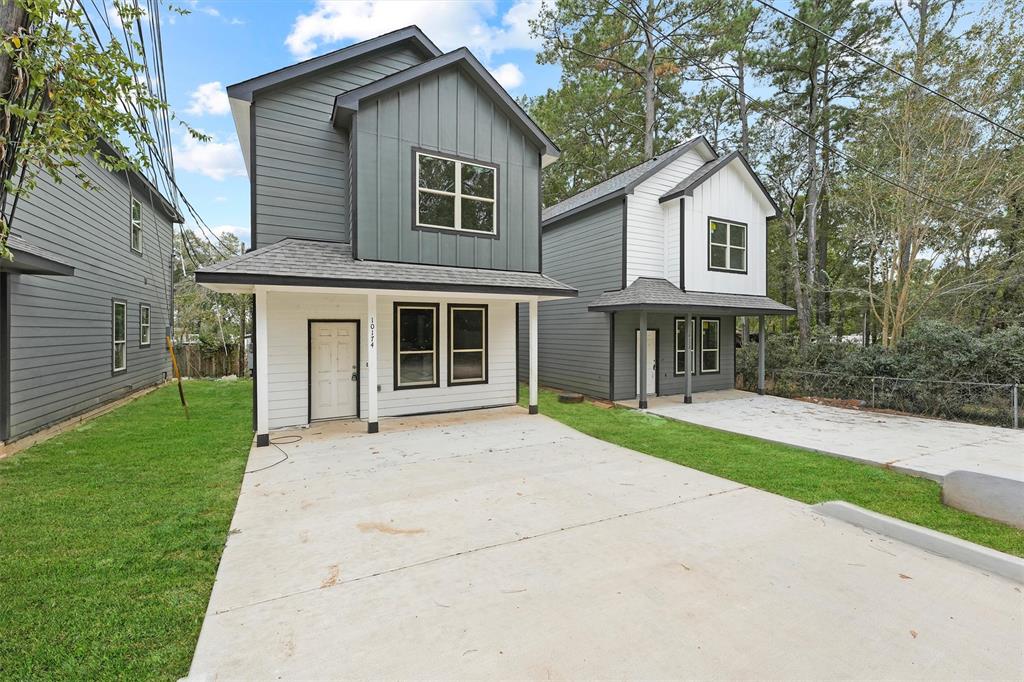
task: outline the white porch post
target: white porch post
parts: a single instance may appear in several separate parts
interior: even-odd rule
[[[693,338],[692,323],[692,315],[688,313],[686,316],[684,336],[685,334],[685,346],[686,351],[685,356],[686,360],[684,373],[685,377],[685,388],[684,403],[688,404],[692,402],[692,378],[691,365],[695,366],[697,360],[696,355],[695,339]]]
[[[647,311],[643,309],[640,313],[640,325],[638,347],[639,345],[638,358],[638,378],[639,386],[638,405],[639,409],[647,409],[648,405],[647,398],[648,394],[647,377],[647,332],[648,328]]]
[[[262,286],[255,286],[255,356],[256,406],[256,441],[257,447],[269,446],[269,407],[268,322],[267,289]]]
[[[765,317],[763,314],[758,316],[759,325],[758,326],[758,387],[757,391],[759,395],[765,395],[765,356],[766,332]]]
[[[369,293],[367,297],[367,392],[368,399],[367,408],[368,433],[377,433],[379,429],[378,424],[378,396],[377,392],[378,376],[378,341],[376,313],[377,309],[376,293]],[[397,366],[393,371],[398,371]]]
[[[529,314],[529,407],[529,414],[538,414],[538,304],[536,298],[530,300],[528,304]]]

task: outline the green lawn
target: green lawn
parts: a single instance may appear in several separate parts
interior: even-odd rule
[[[1024,556],[1024,531],[948,507],[941,503],[941,487],[934,482],[797,448],[683,423],[623,408],[608,408],[588,402],[577,404],[558,403],[556,392],[541,390],[540,395],[540,412],[590,436],[728,479],[810,504],[832,500],[843,500],[874,511],[946,533],[1017,556]],[[527,394],[526,389],[519,391],[524,405]]]
[[[187,673],[236,501],[251,438],[250,383],[193,381],[185,383],[192,419],[185,421],[175,387],[167,386],[62,435],[0,461],[0,677],[7,679],[176,679]]]

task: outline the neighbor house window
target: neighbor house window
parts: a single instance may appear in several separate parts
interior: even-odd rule
[[[141,203],[133,197],[131,200],[131,224],[130,229],[131,249],[142,254],[143,246],[143,236],[142,207]]]
[[[686,318],[677,318],[675,321],[675,375],[683,375],[685,372],[687,355],[689,355],[689,373],[695,374],[695,365],[693,349],[695,342],[695,334],[696,318],[690,317],[690,331],[689,354],[687,354],[685,335]]]
[[[126,311],[127,305],[125,301],[118,300],[114,300],[112,308],[112,371],[117,372],[126,370],[126,330],[127,326]]]
[[[416,201],[416,227],[448,229],[480,234],[497,235],[497,215],[496,208],[497,186],[497,171],[495,167],[458,159],[437,156],[416,151],[417,182]]]
[[[745,273],[747,269],[747,225],[740,223],[736,223],[711,218],[709,222],[709,269],[714,270]]]
[[[437,352],[438,340],[438,314],[439,306],[435,304],[395,304],[395,388],[404,388],[438,386],[438,364]]]
[[[140,309],[139,322],[140,326],[139,331],[140,346],[145,347],[149,346],[151,341],[150,334],[151,323],[150,322],[151,310],[150,305],[140,304]]]
[[[701,373],[714,373],[719,371],[720,341],[720,321],[716,319],[701,319]]]
[[[487,381],[487,305],[449,305],[449,332],[448,336],[449,354],[449,384],[472,383],[482,383]]]

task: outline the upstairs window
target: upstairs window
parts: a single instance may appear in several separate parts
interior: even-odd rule
[[[112,371],[116,373],[121,372],[126,370],[126,337],[127,319],[126,311],[127,305],[125,301],[121,300],[113,300],[112,305]]]
[[[747,226],[741,223],[737,223],[711,218],[709,222],[709,269],[719,271],[746,273],[747,269]]]
[[[140,340],[140,347],[147,347],[151,344],[150,333],[150,320],[151,310],[150,305],[140,304],[140,314],[139,318],[140,324],[139,336]]]
[[[132,196],[131,203],[130,228],[130,239],[131,249],[136,252],[141,254],[143,250],[143,236],[142,207],[141,203]]]
[[[487,379],[487,305],[449,305],[449,384],[485,383]]]
[[[438,336],[438,304],[395,304],[395,388],[414,388],[438,386],[438,360],[437,356]]]
[[[461,231],[474,234],[497,235],[497,168],[480,163],[416,152],[417,183],[416,194],[416,227]]]

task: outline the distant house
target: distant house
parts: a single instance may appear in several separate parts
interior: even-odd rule
[[[331,419],[363,419],[374,433],[381,417],[515,404],[517,399],[516,304],[523,303],[536,313],[538,300],[576,295],[575,290],[542,274],[540,251],[540,183],[542,167],[558,158],[559,150],[466,48],[443,54],[418,28],[409,27],[230,86],[227,91],[250,179],[252,251],[196,272],[196,281],[216,291],[255,294],[255,419],[258,446],[269,444],[269,430]],[[536,410],[536,380],[531,383],[531,407]],[[536,354],[526,353],[525,363],[536,363]]]
[[[737,316],[787,315],[792,309],[767,297],[767,221],[779,212],[771,196],[741,153],[719,155],[702,135],[542,211],[542,255],[547,273],[580,289],[578,299],[546,302],[540,308],[540,382],[610,400],[638,399],[642,407],[650,395],[683,394],[688,401],[693,391],[729,388],[735,383],[734,336]]]
[[[11,442],[165,380],[171,364],[164,340],[172,319],[172,272],[173,224],[183,220],[174,206],[141,174],[134,172],[111,173],[90,158],[83,158],[81,169],[97,189],[85,189],[70,171],[60,184],[41,174],[36,189],[20,199],[8,245],[14,259],[0,261],[0,441]]]

